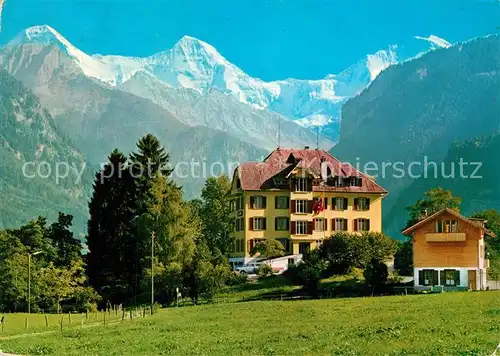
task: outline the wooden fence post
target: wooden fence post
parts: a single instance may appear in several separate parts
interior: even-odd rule
[[[104,326],[106,326],[106,311],[104,314]]]
[[[28,316],[26,316],[25,321],[25,329],[28,329]]]
[[[60,330],[63,331],[63,326],[64,314],[62,314],[60,322]]]
[[[68,314],[69,324],[71,324],[71,311],[69,311]]]
[[[122,323],[124,321],[125,317],[125,310],[122,310]]]
[[[46,327],[49,327],[48,317],[49,316],[45,315],[45,321]]]

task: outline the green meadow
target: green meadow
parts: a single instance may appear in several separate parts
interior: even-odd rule
[[[491,355],[500,342],[500,291],[483,292],[462,292],[422,295],[291,301],[260,301],[212,304],[163,309],[153,316],[122,321],[118,319],[104,326],[103,321],[80,325],[76,321],[62,329],[38,332],[32,330],[27,333],[23,326],[23,314],[18,317],[20,325],[17,332],[10,332],[0,336],[0,351],[28,355],[187,355],[404,355]]]

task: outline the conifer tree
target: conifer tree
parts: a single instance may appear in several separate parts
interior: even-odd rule
[[[133,217],[132,204],[132,181],[128,170],[126,157],[119,150],[115,150],[110,154],[108,163],[96,174],[93,195],[89,204],[90,219],[88,225],[88,231],[87,242],[89,250],[87,257],[87,270],[90,284],[107,300],[114,302],[122,302],[132,297],[134,293],[133,287],[137,284],[135,258],[131,258],[131,251],[135,251],[135,245],[130,223]]]

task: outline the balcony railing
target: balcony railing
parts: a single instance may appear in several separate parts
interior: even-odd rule
[[[460,233],[454,232],[456,233],[429,233],[425,234],[426,243],[427,242],[454,242],[465,241],[466,239],[466,233]]]

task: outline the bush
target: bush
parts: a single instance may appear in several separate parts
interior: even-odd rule
[[[327,269],[327,264],[321,257],[317,249],[305,253],[301,262],[301,263],[296,266],[289,268],[285,275],[293,283],[302,285],[308,294],[314,296],[318,293],[320,281],[324,276]]]
[[[376,293],[380,292],[387,283],[388,277],[388,269],[386,264],[374,258],[370,262],[366,268],[364,272],[365,282],[372,290],[372,296]]]
[[[369,264],[372,259],[383,261],[392,257],[396,250],[396,242],[382,233],[370,232],[359,234],[341,232],[333,235],[324,241],[319,252],[321,258],[328,262],[328,269],[331,274],[341,275],[350,273],[353,268],[364,268]]]
[[[268,277],[273,275],[273,270],[271,266],[265,263],[262,263],[259,268],[257,272],[258,276],[261,278],[263,278]]]
[[[227,283],[228,285],[233,286],[245,284],[248,280],[248,275],[244,273],[240,273],[233,271],[234,272],[230,273]]]

